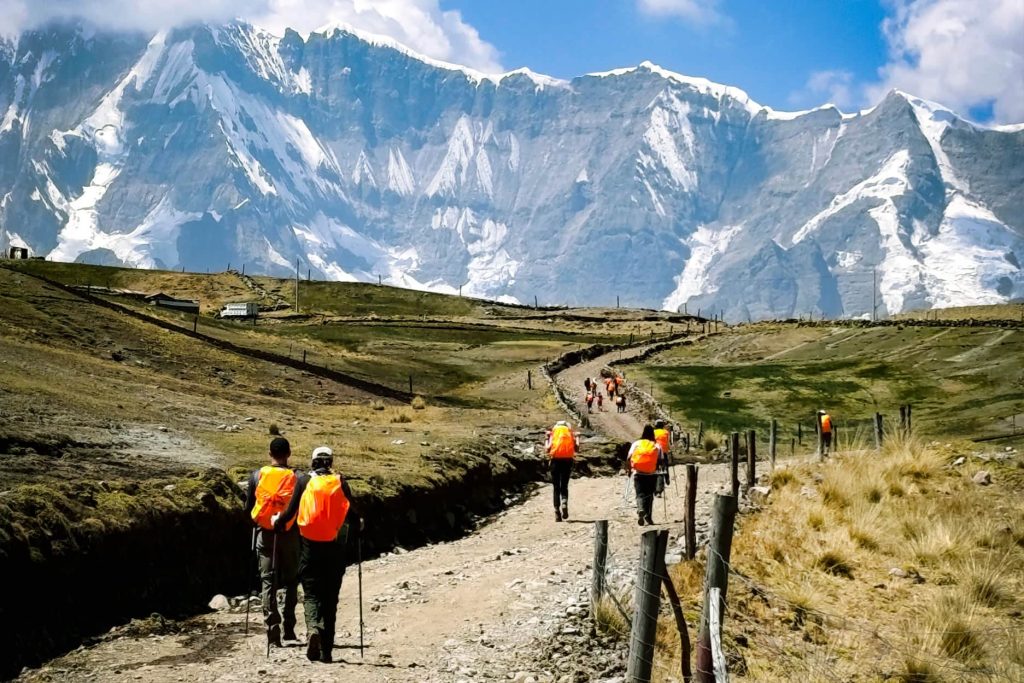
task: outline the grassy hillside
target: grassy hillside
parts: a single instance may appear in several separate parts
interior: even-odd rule
[[[1019,501],[1024,488],[1024,463],[1019,456],[960,442],[942,445],[895,439],[881,452],[850,453],[821,465],[804,463],[774,472],[773,491],[763,511],[738,517],[732,552],[723,640],[731,678],[742,681],[907,681],[1024,681],[1024,646],[1020,618],[1024,603],[1024,517]],[[696,622],[704,572],[703,556],[670,569],[689,616]],[[678,672],[678,639],[670,616],[659,625],[658,681],[676,680],[664,672]],[[972,479],[984,470],[992,482],[981,486]]]
[[[630,371],[642,386],[653,386],[658,398],[691,421],[703,420],[710,429],[727,432],[749,428],[763,429],[770,418],[779,419],[787,444],[800,420],[805,434],[813,430],[813,411],[820,407],[829,410],[848,437],[859,431],[862,437],[868,438],[870,418],[877,410],[892,420],[901,404],[913,404],[915,425],[922,433],[974,437],[1010,432],[1012,416],[1017,416],[1018,429],[1024,432],[1024,330],[987,328],[829,328],[763,324],[738,328],[700,344],[671,350]]]

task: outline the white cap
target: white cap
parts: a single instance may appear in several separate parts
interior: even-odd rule
[[[311,459],[315,459],[322,456],[329,458],[333,458],[333,452],[331,448],[326,446],[321,446],[314,449],[312,453]]]

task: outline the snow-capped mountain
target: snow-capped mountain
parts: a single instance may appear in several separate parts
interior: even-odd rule
[[[280,38],[244,23],[175,29],[152,36],[94,31],[66,25],[28,32],[0,44],[0,242],[23,243],[53,259],[199,270],[246,264],[248,272],[292,273],[296,259],[320,277],[390,283],[528,302],[606,305],[619,296],[623,304],[723,311],[732,320],[808,313],[855,317],[870,312],[874,291],[880,314],[914,307],[999,302],[1024,296],[1024,126],[984,129],[939,106],[895,91],[871,110],[847,115],[830,106],[787,114],[758,105],[740,90],[670,72],[649,64],[561,81],[522,69],[494,76],[424,58],[388,40],[330,26],[303,38],[291,30]]]

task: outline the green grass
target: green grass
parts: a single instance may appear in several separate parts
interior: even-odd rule
[[[813,411],[820,407],[828,409],[848,438],[854,432],[867,441],[871,435],[871,416],[879,411],[893,420],[900,404],[913,404],[915,425],[926,433],[959,436],[981,436],[1008,430],[1010,416],[1024,412],[1024,373],[1018,360],[1024,356],[1024,331],[993,328],[877,328],[857,330],[764,325],[747,327],[691,347],[681,347],[655,357],[635,373],[642,385],[653,381],[657,395],[677,414],[691,421],[704,420],[705,428],[726,432],[751,428],[764,429],[770,419],[777,418],[787,443],[799,420],[806,436],[813,433]]]

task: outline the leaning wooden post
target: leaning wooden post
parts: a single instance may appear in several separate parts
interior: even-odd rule
[[[912,432],[912,408],[911,404],[906,404],[906,433],[908,437]]]
[[[899,420],[899,428],[901,436],[905,436],[907,432],[907,413],[906,406],[901,404],[899,408],[900,417]]]
[[[713,508],[712,531],[708,547],[704,602],[701,618],[697,648],[696,673],[696,680],[702,683],[716,683],[712,651],[712,637],[710,624],[711,610],[711,589],[718,589],[718,614],[724,615],[727,589],[733,527],[737,508],[737,498],[720,494],[715,497]]]
[[[797,427],[797,443],[802,446],[802,424],[798,422]]]
[[[660,570],[664,560],[668,537],[668,530],[652,530],[644,533],[642,537],[634,603],[636,610],[631,631],[629,655],[626,678],[631,683],[646,683],[650,681],[652,672],[662,578]]]
[[[732,432],[730,444],[731,456],[731,490],[734,497],[738,496],[739,488],[738,466],[739,460],[739,432]]]
[[[755,430],[748,430],[747,435],[747,458],[746,485],[748,490],[756,485],[756,434]]]
[[[532,390],[532,375],[531,370],[528,369],[527,376],[527,381],[528,389]]]
[[[883,438],[883,419],[881,413],[876,412],[874,416],[874,434],[876,450],[880,450],[882,448]]]
[[[685,559],[690,560],[694,559],[696,552],[695,510],[697,489],[698,467],[694,464],[687,464],[686,469],[685,508]]]
[[[778,425],[777,420],[773,418],[770,423],[769,444],[769,453],[770,471],[774,471],[776,460],[777,437]]]
[[[691,643],[680,599],[670,576],[663,558],[660,566],[662,581],[672,609],[680,639],[680,672],[684,682],[688,683],[692,680],[691,659]]]
[[[823,434],[820,417],[816,412],[814,416],[815,422],[815,428],[817,439],[817,456],[819,461],[823,461],[824,455]]]
[[[409,390],[409,394],[412,395],[413,393],[413,377],[411,373],[408,378]]]
[[[594,550],[593,569],[591,589],[591,613],[592,617],[596,616],[597,607],[601,600],[605,590],[606,566],[608,543],[608,520],[599,520],[594,523],[595,536],[594,541]]]

